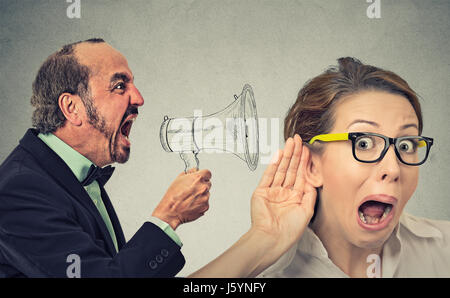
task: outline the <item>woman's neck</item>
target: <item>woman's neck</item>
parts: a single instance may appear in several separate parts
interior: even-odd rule
[[[379,257],[379,262],[381,260],[382,246],[374,248],[364,248],[358,247],[346,240],[343,234],[336,225],[326,221],[318,214],[311,226],[312,229],[322,242],[326,250],[331,261],[346,274],[351,277],[368,277],[367,270],[373,262],[373,258],[368,258],[370,255],[376,255],[371,257]],[[381,267],[381,262],[380,263],[380,269]]]

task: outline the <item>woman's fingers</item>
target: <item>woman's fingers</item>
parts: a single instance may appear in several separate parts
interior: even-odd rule
[[[291,188],[294,184],[296,179],[297,174],[301,157],[302,149],[302,141],[299,135],[296,134],[294,137],[294,149],[291,160],[290,161],[289,167],[287,170],[285,179],[283,183],[283,187]]]
[[[292,188],[296,182],[301,161],[303,149],[302,141],[299,135],[295,134],[294,138],[288,138],[286,142],[284,150],[279,150],[272,160],[271,164],[266,169],[260,182],[259,187],[282,186]]]
[[[310,154],[309,148],[307,146],[303,146],[301,155],[300,164],[298,168],[296,177],[294,185],[294,189],[299,191],[302,192],[304,187],[305,181],[305,175],[306,169]]]
[[[283,152],[282,150],[278,150],[273,157],[270,164],[267,167],[260,181],[259,186],[264,188],[266,187],[270,187],[273,181],[275,174],[276,173],[282,157],[283,156]]]
[[[315,201],[316,203],[317,192],[315,188],[310,184],[309,183],[305,183],[304,190],[304,194],[302,200],[302,205],[307,214],[309,218],[309,219],[313,217],[314,211]]]
[[[290,164],[294,149],[294,141],[292,138],[288,138],[286,142],[283,154],[283,157],[279,165],[272,183],[272,186],[281,186],[284,182],[289,165]]]

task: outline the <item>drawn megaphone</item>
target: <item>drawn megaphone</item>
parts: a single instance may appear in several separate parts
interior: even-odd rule
[[[200,151],[211,153],[232,153],[247,163],[250,170],[254,171],[257,167],[259,159],[259,136],[257,111],[253,91],[250,85],[246,84],[239,96],[234,95],[235,100],[221,111],[203,117],[200,110],[194,111],[194,116],[185,118],[171,118],[165,116],[160,128],[160,141],[163,148],[166,152],[178,152],[185,164],[185,172],[189,169],[194,167],[199,168],[199,161],[197,156]]]

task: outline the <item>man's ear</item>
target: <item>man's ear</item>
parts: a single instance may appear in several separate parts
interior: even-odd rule
[[[323,186],[322,165],[320,155],[316,153],[312,153],[310,149],[308,148],[310,150],[310,154],[306,167],[306,171],[305,175],[306,181],[316,188]]]
[[[76,126],[80,126],[82,123],[82,111],[84,111],[83,106],[81,99],[78,95],[74,95],[69,93],[62,93],[58,99],[58,104],[60,109],[69,123]]]

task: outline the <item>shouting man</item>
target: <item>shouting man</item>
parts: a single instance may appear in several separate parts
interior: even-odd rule
[[[183,267],[185,260],[180,251],[181,243],[174,231],[180,224],[197,219],[207,211],[208,205],[211,173],[207,170],[195,171],[179,174],[149,219],[127,243],[117,216],[103,186],[114,170],[109,164],[126,162],[129,157],[131,144],[128,137],[139,108],[145,103],[133,80],[133,75],[124,56],[101,39],[90,39],[67,45],[47,58],[39,70],[33,85],[32,104],[35,108],[32,120],[35,129],[29,129],[18,145],[0,167],[0,276],[57,277],[73,274],[85,277],[144,276],[173,276]],[[78,273],[71,265],[69,256],[79,256],[82,266]]]

